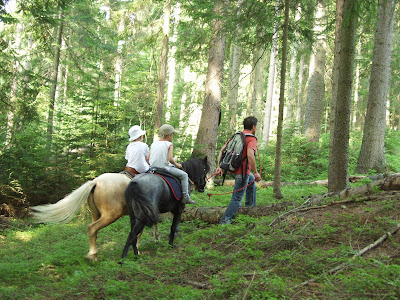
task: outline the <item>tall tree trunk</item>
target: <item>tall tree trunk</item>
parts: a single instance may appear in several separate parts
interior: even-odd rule
[[[200,123],[195,143],[195,147],[193,151],[193,156],[197,157],[204,156],[208,156],[211,167],[210,172],[215,172],[215,161],[216,147],[221,109],[221,97],[222,93],[221,89],[223,77],[223,73],[225,54],[225,36],[222,18],[217,17],[212,21],[211,28],[212,35],[210,40],[207,75],[206,77],[205,96]],[[223,12],[225,5],[225,1],[221,0],[217,0],[215,4],[214,12],[216,16],[223,16]]]
[[[343,22],[341,28],[341,38],[338,65],[339,67],[337,96],[336,103],[333,142],[330,148],[328,178],[328,188],[329,192],[337,192],[346,188],[348,184],[349,143],[350,112],[351,108],[355,47],[355,41],[357,22],[357,13],[356,9],[358,0],[344,0],[343,9]]]
[[[230,69],[230,77],[227,95],[229,100],[229,107],[230,131],[234,132],[237,128],[237,122],[236,118],[237,112],[237,106],[239,86],[240,70],[242,52],[242,48],[237,44],[240,38],[242,33],[242,28],[239,23],[236,27],[236,33],[233,41],[231,46]],[[243,0],[238,0],[238,8],[242,5]]]
[[[324,101],[324,93],[325,87],[324,83],[325,69],[326,45],[326,38],[324,33],[326,20],[325,19],[325,8],[322,2],[317,4],[315,16],[315,20],[314,30],[317,34],[317,38],[314,50],[311,55],[309,75],[308,90],[306,105],[304,128],[305,137],[312,142],[318,142],[320,137],[323,105]]]
[[[297,108],[297,102],[296,85],[298,77],[297,76],[297,65],[298,49],[299,45],[296,41],[291,46],[291,53],[290,70],[289,74],[290,78],[289,80],[288,95],[289,95],[287,104],[286,117],[284,113],[284,118],[288,121],[285,123],[285,127],[289,127],[294,125],[295,117],[296,117],[295,112]],[[301,9],[300,4],[296,10],[295,21],[297,24],[301,17],[300,13]],[[298,39],[299,34],[296,30],[295,35]]]
[[[257,63],[257,58],[256,51],[254,51],[253,54],[253,68],[250,75],[249,91],[248,96],[247,107],[246,112],[246,116],[250,116],[254,115],[256,107],[255,102],[254,92],[255,84],[255,67]]]
[[[57,29],[56,34],[56,43],[54,47],[54,55],[52,75],[50,88],[49,101],[48,121],[47,128],[47,143],[46,147],[48,152],[51,150],[53,134],[54,119],[54,115],[55,99],[58,82],[58,69],[60,60],[61,46],[62,42],[63,22],[63,15],[62,10],[59,15],[59,21],[60,23]]]
[[[115,78],[114,91],[114,106],[118,106],[120,95],[121,78],[122,74],[122,52],[123,46],[125,41],[121,39],[118,42],[117,48],[117,52],[114,69]],[[123,33],[125,28],[124,19],[124,15],[120,16],[120,21],[118,27],[118,33],[121,37]]]
[[[282,49],[281,79],[280,88],[279,112],[278,121],[277,132],[276,153],[275,164],[273,193],[275,198],[280,199],[284,198],[281,192],[281,163],[282,141],[283,117],[285,90],[286,67],[287,55],[288,26],[289,22],[289,0],[285,0],[285,14],[283,34]]]
[[[163,35],[162,48],[160,67],[160,70],[158,76],[158,82],[157,99],[156,108],[155,127],[155,131],[154,139],[156,140],[158,136],[157,135],[158,128],[162,125],[163,119],[163,108],[165,88],[166,77],[167,71],[167,64],[169,41],[169,31],[171,8],[171,4],[170,0],[166,0],[164,11]]]
[[[294,45],[291,49],[290,69],[289,74],[289,82],[288,93],[289,97],[287,102],[287,106],[285,119],[286,119],[285,127],[287,127],[292,126],[294,117],[294,110],[296,106],[296,101],[295,92],[296,82],[297,64],[296,59],[297,61],[297,46],[299,45]]]
[[[357,123],[358,119],[357,116],[359,113],[358,109],[359,97],[360,76],[360,67],[361,63],[357,60],[356,66],[355,77],[354,90],[354,94],[352,114],[352,125],[351,127],[353,130],[357,128]],[[362,43],[360,38],[357,44],[356,51],[356,53],[357,57],[361,57],[361,49]]]
[[[239,89],[240,67],[241,54],[242,50],[241,47],[233,43],[231,47],[231,60],[230,58],[231,63],[230,78],[228,90],[229,107],[230,131],[236,131],[237,125],[236,114],[237,116],[237,111],[238,93]]]
[[[180,17],[180,4],[179,2],[174,5],[172,11],[173,29],[173,33],[171,37],[171,42],[173,45],[171,48],[171,52],[169,61],[168,66],[169,73],[168,78],[167,95],[166,104],[166,110],[167,110],[165,118],[167,123],[170,122],[172,114],[171,108],[173,101],[173,91],[175,83],[177,70],[175,55],[177,49],[176,44],[177,39],[178,35],[178,25]]]
[[[301,123],[302,123],[303,109],[304,89],[304,64],[305,56],[303,53],[300,57],[299,70],[298,88],[297,95],[297,101],[296,118],[296,122],[299,129],[295,131],[298,135],[300,133]]]
[[[276,19],[274,25],[274,34],[272,39],[272,43],[270,59],[269,67],[267,92],[266,99],[262,132],[261,149],[264,149],[268,144],[271,125],[271,119],[273,98],[274,94],[275,82],[276,77],[275,74],[277,66],[277,57],[278,53],[277,48],[277,43],[279,35],[278,32],[278,23],[277,18],[279,14],[279,8],[281,1],[279,0],[276,3],[275,9]]]
[[[257,62],[254,68],[254,94],[253,94],[255,105],[255,109],[254,113],[255,117],[259,120],[257,128],[256,136],[262,136],[262,125],[263,127],[262,118],[262,112],[264,108],[263,98],[264,84],[265,79],[263,75],[265,67],[265,60],[264,56],[265,52],[262,47],[258,47],[256,51]]]
[[[374,49],[371,70],[369,92],[367,111],[365,121],[362,144],[356,168],[356,173],[367,173],[371,168],[381,173],[385,171],[386,162],[384,144],[386,124],[386,104],[389,86],[391,53],[393,33],[394,15],[395,0],[378,0],[378,14],[375,35]]]
[[[341,37],[342,35],[341,30],[343,19],[343,12],[344,0],[336,0],[336,9],[335,32],[334,53],[334,57],[332,73],[332,96],[330,108],[330,119],[329,123],[330,137],[330,143],[329,148],[331,153],[333,150],[333,141],[335,125],[336,105],[337,100],[339,68],[339,62],[341,42]],[[333,165],[333,157],[330,156],[328,170],[328,178],[335,176],[334,171],[335,169]]]
[[[16,60],[13,64],[13,70],[14,74],[13,79],[11,86],[9,104],[9,109],[7,115],[7,122],[6,133],[5,146],[9,148],[12,138],[15,127],[15,113],[17,102],[17,96],[19,81],[20,73],[21,71],[19,65],[19,61]],[[23,25],[19,22],[16,27],[15,40],[13,46],[14,51],[19,55],[21,48],[21,42],[23,31]]]

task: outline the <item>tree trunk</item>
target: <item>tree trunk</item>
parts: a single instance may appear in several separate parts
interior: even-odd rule
[[[340,53],[338,62],[339,66],[337,97],[336,102],[333,143],[330,148],[328,178],[328,188],[329,192],[337,192],[346,188],[348,184],[349,142],[350,115],[352,94],[355,47],[355,39],[357,23],[357,14],[356,9],[358,0],[344,0],[343,11],[343,18],[347,21],[342,23],[341,32],[341,42]]]
[[[296,99],[295,94],[296,76],[297,70],[297,61],[296,63],[297,55],[297,45],[293,45],[291,53],[290,68],[289,77],[288,98],[286,114],[286,118],[285,116],[286,122],[285,127],[287,127],[292,126],[294,117],[294,108],[296,107],[295,103]]]
[[[352,130],[356,130],[357,126],[357,122],[358,120],[357,116],[359,112],[358,109],[359,97],[360,77],[360,69],[361,63],[357,60],[356,66],[355,77],[354,90],[354,94],[352,114],[352,127],[351,125]],[[362,54],[361,51],[362,42],[360,38],[357,44],[356,51],[356,53],[357,57],[361,57]]]
[[[174,5],[172,11],[173,29],[173,34],[171,38],[171,42],[173,45],[171,48],[171,52],[169,61],[168,66],[169,73],[168,80],[167,92],[166,107],[167,112],[165,117],[167,124],[171,119],[174,120],[179,119],[177,116],[177,112],[173,113],[171,112],[171,108],[173,101],[173,91],[175,83],[177,70],[177,66],[175,57],[176,49],[177,51],[176,43],[178,36],[178,24],[179,22],[181,9],[180,8],[180,4],[179,2]]]
[[[167,71],[167,64],[169,41],[169,30],[171,9],[171,5],[170,0],[166,0],[164,11],[163,36],[161,57],[160,66],[160,70],[158,76],[158,86],[157,95],[156,110],[155,125],[155,129],[154,140],[156,140],[158,136],[157,134],[158,128],[162,125],[163,119],[163,108],[165,88],[166,77]]]
[[[379,172],[384,172],[386,163],[385,152],[385,146],[386,110],[386,104],[389,86],[390,67],[392,43],[395,0],[378,0],[378,12],[373,55],[371,70],[368,103],[361,149],[356,168],[356,173],[367,173],[371,168]]]
[[[47,142],[46,147],[48,152],[50,152],[52,144],[53,133],[54,119],[54,115],[55,99],[58,82],[58,69],[60,60],[61,46],[62,42],[63,22],[63,15],[62,10],[59,15],[59,21],[60,23],[57,29],[56,34],[56,43],[54,49],[54,55],[52,75],[50,87],[49,102],[48,120],[47,129]]]
[[[265,79],[263,75],[265,67],[265,60],[264,56],[265,52],[262,47],[258,47],[256,52],[257,62],[254,68],[254,92],[253,97],[255,98],[254,103],[255,101],[255,107],[254,116],[259,120],[257,128],[256,136],[262,136],[262,112],[264,108],[263,101],[264,81]]]
[[[330,143],[329,148],[331,152],[333,148],[333,142],[335,122],[336,106],[338,86],[339,64],[339,59],[341,43],[341,30],[343,19],[343,10],[344,0],[336,0],[336,11],[335,32],[334,53],[334,57],[332,73],[332,96],[330,108],[330,120],[329,124],[330,136]],[[330,157],[329,161],[328,172],[328,178],[334,176],[333,172],[334,168],[333,161]]]
[[[122,51],[124,43],[124,40],[119,40],[118,43],[117,48],[117,52],[114,69],[115,84],[114,85],[114,106],[118,106],[119,101],[120,97],[121,77],[122,75]],[[124,17],[123,14],[120,18],[120,21],[118,27],[118,32],[119,36],[122,36],[124,29]]]
[[[314,51],[312,53],[310,64],[307,101],[306,102],[306,106],[304,128],[305,137],[312,142],[318,142],[320,138],[322,114],[324,99],[324,93],[325,87],[324,83],[325,69],[326,44],[324,32],[325,28],[324,24],[326,23],[325,18],[325,8],[321,2],[318,3],[315,15],[315,20],[314,31],[317,35],[317,38]]]
[[[269,136],[271,125],[271,119],[273,98],[274,94],[275,82],[275,76],[278,52],[277,51],[277,44],[279,35],[278,32],[278,22],[279,21],[275,20],[274,27],[274,34],[272,39],[272,43],[270,59],[269,67],[267,92],[266,99],[262,132],[261,149],[264,149],[267,145],[269,140]],[[276,18],[279,14],[279,10],[280,0],[276,2],[275,10]]]
[[[304,94],[304,85],[303,87],[304,81],[304,64],[305,56],[303,53],[300,58],[299,69],[299,75],[298,86],[297,99],[296,120],[297,125],[300,129],[301,127],[302,119],[302,113]],[[295,131],[299,133],[300,130]]]
[[[13,81],[11,85],[9,104],[9,109],[7,115],[7,123],[6,132],[5,147],[9,147],[11,142],[15,127],[15,113],[17,102],[17,95],[19,82],[20,72],[19,62],[16,60],[13,65],[13,73],[14,71]],[[19,22],[16,27],[15,40],[13,46],[15,53],[19,55],[21,48],[21,42],[23,31],[23,25]]]
[[[231,132],[235,132],[237,128],[237,122],[236,118],[237,112],[237,106],[239,86],[240,69],[241,49],[239,46],[234,43],[231,47],[231,60],[230,58],[231,63],[230,78],[228,90],[229,108],[229,117],[230,121],[229,124]]]
[[[283,121],[284,99],[286,70],[287,52],[288,27],[289,19],[289,0],[285,0],[285,14],[283,34],[282,49],[281,77],[280,92],[279,111],[277,132],[276,153],[275,164],[273,193],[275,198],[280,199],[284,198],[281,192],[281,163],[282,137]]]
[[[242,51],[241,47],[237,43],[241,36],[242,32],[242,28],[239,23],[236,27],[236,33],[233,41],[231,47],[230,72],[230,77],[227,95],[229,100],[229,118],[230,120],[229,125],[231,133],[237,131],[237,122],[236,118],[237,112],[237,106],[239,86],[240,70]],[[241,7],[243,0],[238,0],[238,7]]]
[[[210,172],[215,173],[215,159],[218,130],[221,108],[221,97],[222,93],[221,89],[223,77],[223,73],[225,54],[225,34],[223,31],[223,23],[222,18],[217,17],[212,21],[211,31],[212,35],[210,40],[207,75],[206,77],[205,96],[200,123],[193,152],[193,156],[207,156],[209,159],[211,167]],[[220,0],[215,3],[214,12],[216,16],[222,16],[225,5],[224,1]]]

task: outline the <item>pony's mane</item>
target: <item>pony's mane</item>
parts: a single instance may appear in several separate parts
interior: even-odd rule
[[[205,174],[209,173],[210,167],[210,166],[208,162],[203,159],[197,158],[192,158],[182,163],[183,167],[183,168],[192,180],[199,180],[201,176],[205,175],[204,174],[203,168],[205,168]]]

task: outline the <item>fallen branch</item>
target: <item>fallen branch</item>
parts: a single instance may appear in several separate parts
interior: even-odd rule
[[[343,263],[327,271],[327,274],[331,275],[336,273],[343,269],[347,268],[354,259],[363,255],[369,251],[375,248],[382,243],[390,236],[396,233],[400,228],[400,222],[394,229],[386,233],[373,243],[367,246],[355,254],[349,261],[350,262]],[[294,287],[296,288],[300,287],[305,286],[316,281],[316,277],[306,281]]]

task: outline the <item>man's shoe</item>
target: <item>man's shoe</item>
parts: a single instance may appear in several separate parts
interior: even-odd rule
[[[191,196],[186,196],[182,198],[182,203],[187,204],[196,204],[196,202],[189,197]]]

